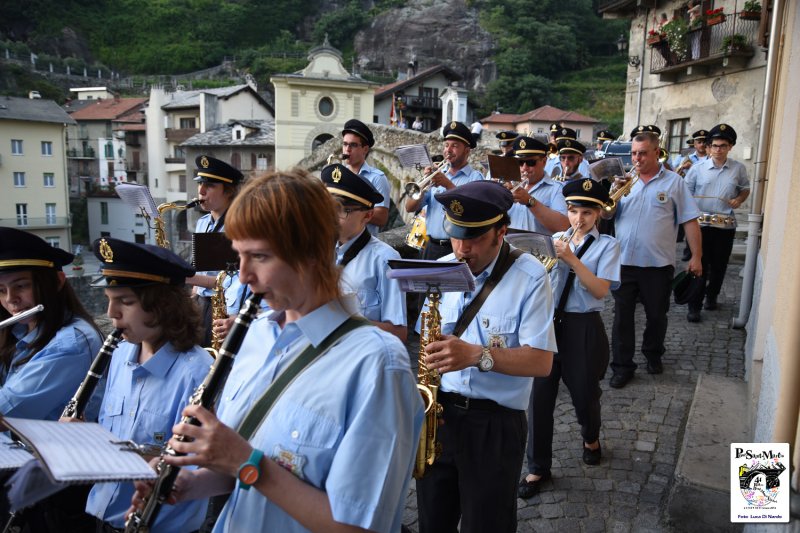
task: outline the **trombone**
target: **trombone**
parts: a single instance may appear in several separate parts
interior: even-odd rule
[[[434,170],[429,174],[418,181],[414,182],[414,181],[406,183],[404,187],[405,189],[405,194],[413,200],[419,200],[422,196],[423,192],[429,187],[432,182],[433,177],[438,173],[446,173],[450,167],[450,162],[445,160],[433,164]]]

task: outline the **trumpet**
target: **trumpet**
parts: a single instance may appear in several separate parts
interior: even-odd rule
[[[544,258],[538,257],[542,263],[546,271],[549,272],[553,269],[558,262],[558,257],[557,256],[553,257],[546,257]],[[570,228],[560,236],[557,240],[563,242],[569,242],[575,233],[581,226],[580,222],[578,225],[573,228]]]
[[[349,154],[330,154],[327,159],[326,166],[332,164],[335,160],[341,161],[345,161],[349,158]]]
[[[435,169],[429,174],[416,182],[409,182],[405,184],[405,194],[414,200],[419,200],[422,196],[423,192],[429,187],[432,182],[433,177],[438,173],[446,173],[450,167],[449,161],[444,161],[432,164]]]
[[[529,180],[528,178],[525,178],[512,188],[510,190],[511,194],[515,191],[520,188],[525,188],[528,186]]]
[[[621,198],[629,194],[633,186],[639,180],[639,173],[638,169],[634,169],[627,180],[626,183],[617,189],[611,191],[609,195],[609,200],[602,208],[607,212],[611,212],[615,210],[618,202]]]

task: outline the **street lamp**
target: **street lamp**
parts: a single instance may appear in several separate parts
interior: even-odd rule
[[[616,41],[617,49],[620,54],[620,55],[624,55],[627,50],[628,46],[628,42],[624,35],[620,34],[619,38]]]

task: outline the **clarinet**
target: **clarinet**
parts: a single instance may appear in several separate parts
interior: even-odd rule
[[[60,418],[73,418],[78,419],[83,417],[85,409],[98,383],[105,373],[110,363],[111,357],[119,342],[122,336],[122,329],[116,328],[106,338],[100,350],[93,361],[87,374],[72,398],[65,407]]]
[[[189,405],[199,405],[207,409],[212,408],[221,393],[233,363],[233,359],[239,350],[246,334],[259,309],[259,305],[262,295],[253,293],[246,301],[227,337],[226,337],[208,374],[189,400]],[[146,533],[150,531],[162,506],[171,492],[181,467],[167,464],[164,460],[165,455],[179,456],[184,454],[175,451],[171,446],[167,445],[156,468],[158,475],[151,493],[146,499],[143,508],[131,514],[125,525],[125,533]],[[195,417],[183,416],[180,422],[200,426],[199,421]],[[173,435],[173,437],[182,442],[186,439],[183,435]]]

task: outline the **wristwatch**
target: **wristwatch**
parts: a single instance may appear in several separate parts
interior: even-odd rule
[[[261,475],[260,463],[263,456],[263,451],[254,448],[247,461],[239,467],[237,476],[239,481],[238,486],[240,489],[247,490],[260,479]]]
[[[530,208],[534,207],[536,204],[536,199],[532,196],[530,196],[528,201],[527,202],[527,207]]]
[[[494,360],[490,352],[490,348],[486,347],[482,348],[482,353],[479,360],[477,364],[479,371],[483,372],[487,372],[491,371],[494,365]]]

